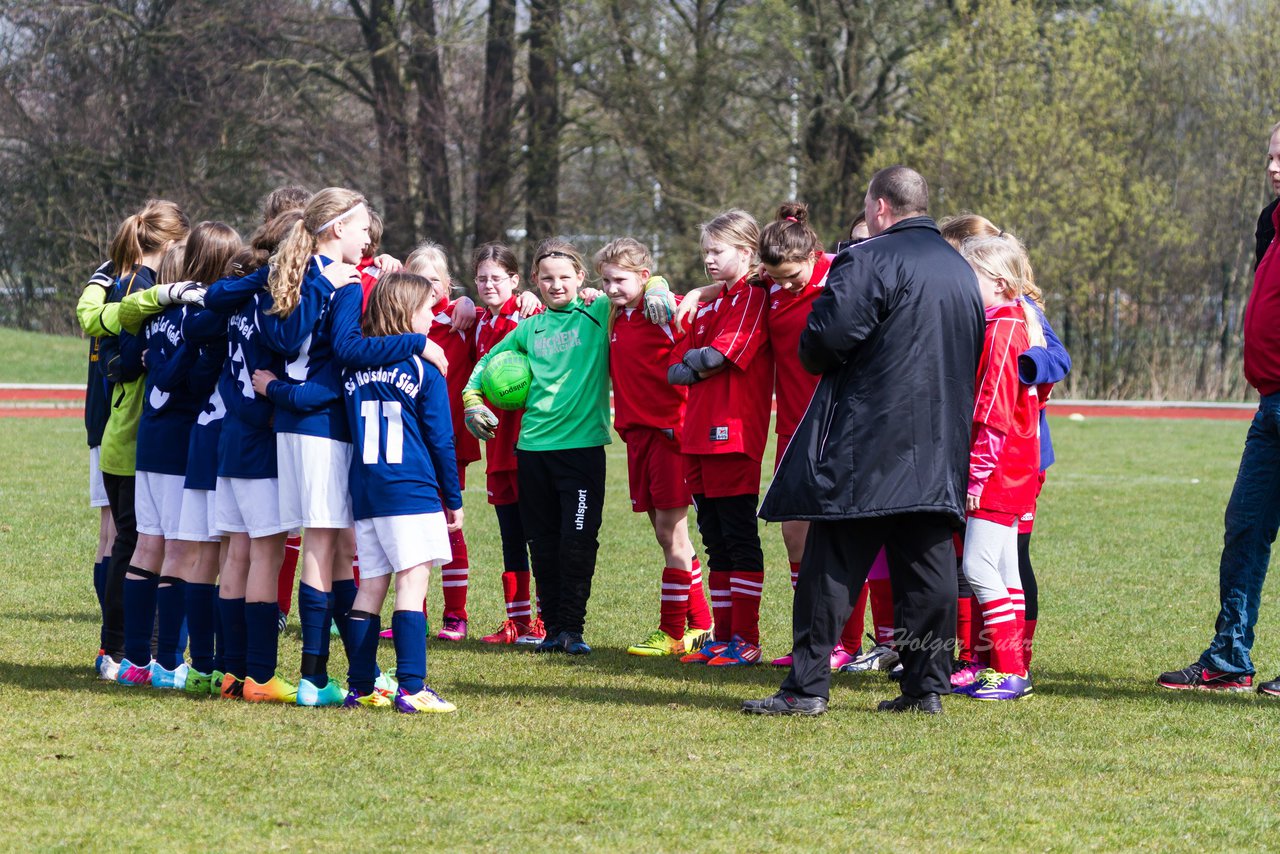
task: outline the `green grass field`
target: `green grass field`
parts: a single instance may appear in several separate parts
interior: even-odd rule
[[[1097,420],[1053,424],[1059,462],[1050,474],[1033,548],[1043,597],[1033,700],[989,705],[952,697],[941,718],[878,715],[873,704],[897,693],[880,674],[836,675],[830,713],[814,720],[748,718],[737,713],[738,702],[772,692],[782,674],[768,667],[720,672],[624,654],[656,624],[659,561],[645,522],[628,511],[623,447],[609,448],[609,500],[587,636],[597,651],[585,662],[487,647],[477,641],[431,647],[430,681],[461,710],[442,717],[255,706],[97,683],[90,668],[96,645],[97,615],[89,580],[97,517],[85,506],[83,429],[77,419],[0,419],[0,793],[7,810],[5,847],[107,849],[322,849],[426,846],[446,850],[700,850],[948,848],[1263,848],[1280,828],[1273,804],[1280,705],[1258,696],[1176,695],[1154,687],[1156,672],[1192,661],[1207,640],[1214,616],[1221,518],[1246,430],[1243,423]],[[466,493],[472,560],[472,632],[496,625],[501,613],[497,525],[475,486]],[[779,531],[763,529],[769,568],[762,620],[766,656],[789,647],[789,587]],[[1274,585],[1265,604],[1255,657],[1269,679],[1279,665]],[[282,644],[282,671],[292,673],[301,648],[294,622]],[[336,644],[333,673],[346,666]]]
[[[85,383],[88,340],[77,336],[55,336],[0,326],[0,383]]]

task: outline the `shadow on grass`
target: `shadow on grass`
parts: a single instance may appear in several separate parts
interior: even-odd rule
[[[1105,674],[1073,671],[1038,670],[1033,673],[1036,694],[1040,696],[1104,700],[1125,699],[1159,699],[1174,702],[1184,702],[1226,705],[1255,702],[1260,696],[1254,691],[1232,693],[1189,690],[1170,690],[1158,686],[1153,679],[1121,682]]]
[[[519,684],[499,685],[461,680],[453,680],[451,690],[465,691],[484,696],[503,695],[524,699],[534,696],[542,699],[601,705],[690,707],[730,712],[737,712],[742,701],[718,695],[688,690],[665,690],[653,688],[574,684],[566,685],[537,685]],[[755,695],[747,695],[741,699],[747,699]]]
[[[102,618],[100,612],[66,611],[54,612],[24,609],[22,610],[0,610],[0,619],[11,619],[17,621],[29,621],[41,623],[77,622],[84,623],[100,624]]]

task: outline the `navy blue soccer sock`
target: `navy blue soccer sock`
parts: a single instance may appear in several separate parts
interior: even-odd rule
[[[299,586],[297,599],[302,638],[302,655],[301,676],[319,688],[324,688],[328,682],[327,667],[329,652],[329,626],[332,596],[302,581]]]
[[[183,654],[185,647],[185,639],[183,629],[186,619],[185,594],[186,583],[184,579],[167,576],[161,579],[156,589],[156,605],[158,616],[158,631],[156,661],[167,670],[173,670],[183,663]]]
[[[96,596],[100,609],[102,609],[105,592],[108,565],[110,560],[108,555],[93,565],[93,584]]]
[[[363,695],[373,691],[378,672],[376,660],[380,629],[380,615],[362,611],[352,610],[349,614],[348,625],[344,637],[347,641],[349,662],[348,681],[349,688]]]
[[[215,669],[216,660],[215,631],[217,620],[216,586],[212,584],[189,583],[185,585],[185,600],[191,662],[191,667],[200,673],[209,674]]]
[[[426,617],[421,611],[404,611],[398,610],[393,612],[392,626],[397,662],[396,674],[399,687],[409,694],[416,694],[422,690],[425,682],[427,661],[426,638]]]
[[[278,606],[275,601],[246,603],[244,607],[245,631],[245,668],[246,678],[252,678],[257,684],[265,684],[274,677],[278,661]]]
[[[220,632],[222,637],[222,670],[243,681],[246,674],[246,646],[247,642],[246,619],[246,600],[241,597],[234,599],[219,598],[218,603]]]
[[[332,617],[338,628],[341,635],[345,638],[345,625],[349,614],[354,604],[358,590],[356,582],[352,579],[334,581],[331,595],[333,599],[331,609]]]
[[[156,595],[158,579],[155,573],[130,566],[125,577],[123,587],[125,657],[134,665],[145,668],[151,660],[151,642],[156,614]]]

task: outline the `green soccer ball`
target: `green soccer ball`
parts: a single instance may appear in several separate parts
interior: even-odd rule
[[[518,410],[525,407],[532,376],[527,357],[522,353],[514,351],[505,351],[492,357],[486,365],[481,377],[481,392],[496,407],[503,410]]]

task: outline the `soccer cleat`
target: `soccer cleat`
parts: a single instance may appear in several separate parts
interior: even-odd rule
[[[284,633],[287,623],[288,613],[278,608],[277,632],[279,636]]]
[[[211,694],[211,685],[213,681],[213,674],[209,674],[203,673],[190,667],[187,672],[185,681],[182,689],[188,694],[204,696]]]
[[[135,665],[127,659],[122,659],[119,665],[119,669],[115,681],[119,684],[135,687],[147,686],[151,685],[151,672],[149,664],[141,666]]]
[[[1275,679],[1270,681],[1259,683],[1257,689],[1258,693],[1268,696],[1276,697],[1280,697],[1280,676]]]
[[[456,706],[440,697],[436,692],[429,687],[424,685],[422,690],[412,695],[402,689],[398,689],[394,702],[394,707],[397,712],[409,714],[424,713],[449,713],[457,710]]]
[[[560,642],[560,634],[553,636],[549,635],[545,637],[535,646],[533,651],[538,654],[559,652],[563,652],[564,648]]]
[[[334,679],[329,679],[324,688],[317,688],[313,683],[306,679],[301,679],[297,687],[296,694],[296,705],[306,707],[337,706],[344,705],[345,693]]]
[[[331,638],[340,638],[341,634],[338,626],[335,620],[331,618],[330,627],[329,626],[330,633]]]
[[[939,714],[943,712],[941,701],[938,694],[930,692],[916,698],[912,698],[901,695],[892,700],[883,701],[878,704],[877,710],[881,712],[899,713],[916,712],[927,714]]]
[[[760,700],[744,701],[741,708],[742,713],[766,715],[791,715],[816,716],[825,713],[827,709],[827,701],[819,697],[801,697],[789,692],[780,691],[771,696]]]
[[[527,633],[518,637],[515,641],[516,645],[532,645],[536,646],[546,639],[547,635],[547,631],[543,621],[539,618],[532,623]]]
[[[251,678],[245,678],[243,686],[243,699],[249,702],[275,702],[292,704],[296,702],[297,694],[297,688],[276,674],[266,683],[259,683]]]
[[[221,696],[221,689],[225,676],[224,672],[216,669],[210,674],[210,680],[209,693],[216,697]]]
[[[581,633],[565,631],[558,634],[557,640],[563,651],[570,655],[587,655],[592,652],[591,647],[585,642]]]
[[[883,671],[891,670],[899,661],[899,654],[891,647],[884,644],[877,644],[870,650],[857,657],[850,663],[840,668],[843,672],[863,672],[876,670]]]
[[[887,677],[891,680],[900,682],[903,677],[904,668],[902,663],[898,663],[887,672]]]
[[[392,705],[392,700],[377,690],[371,692],[367,694],[363,694],[355,690],[350,690],[341,704],[344,709],[358,709],[384,707]]]
[[[718,655],[707,662],[708,666],[713,667],[754,665],[760,663],[762,654],[760,646],[756,644],[752,644],[735,637],[733,641]]]
[[[661,629],[657,629],[639,644],[628,647],[627,654],[650,657],[656,656],[681,655],[687,651],[682,639],[673,638]]]
[[[685,632],[682,639],[685,650],[697,650],[708,641],[712,638],[713,627],[709,627],[700,629],[690,627]]]
[[[730,643],[708,639],[699,649],[681,657],[680,661],[684,663],[695,663],[706,664],[718,656],[728,647]]]
[[[244,680],[236,678],[232,673],[226,673],[223,677],[219,692],[221,699],[243,699]]]
[[[97,662],[98,679],[110,682],[115,682],[119,673],[120,667],[120,663],[110,656],[104,653],[99,656]]]
[[[467,639],[467,620],[455,617],[447,617],[443,619],[442,628],[436,636],[438,640],[447,641],[461,641]]]
[[[516,644],[522,635],[521,626],[511,619],[506,619],[493,634],[482,636],[481,641],[488,644]],[[529,632],[527,625],[523,630],[525,635]]]
[[[375,692],[380,694],[389,699],[393,697],[398,688],[398,684],[397,680],[386,672],[380,672],[375,680]]]
[[[847,652],[841,643],[837,643],[830,655],[829,660],[830,670],[834,672],[843,670],[855,661],[857,655]]]
[[[781,657],[776,658],[770,661],[771,666],[780,667],[791,667],[793,664],[793,656],[791,652]]]
[[[154,688],[163,689],[183,690],[188,677],[189,667],[185,662],[172,670],[167,670],[153,660],[149,666],[151,673],[151,683]]]
[[[1253,674],[1227,673],[1209,670],[1197,661],[1184,669],[1162,673],[1156,681],[1162,687],[1175,690],[1187,690],[1192,689],[1209,691],[1236,692],[1253,690]]]
[[[1014,674],[1001,673],[987,668],[979,677],[968,695],[979,700],[997,701],[1016,700],[1032,694],[1032,685],[1027,677]]]
[[[977,662],[966,662],[964,666],[952,673],[950,680],[953,693],[967,693],[967,691],[962,691],[975,683],[979,674],[986,669],[983,665]]]
[[[389,628],[379,631],[379,638],[385,640],[389,640],[393,639],[393,630]]]

